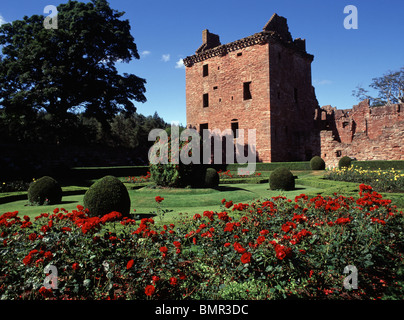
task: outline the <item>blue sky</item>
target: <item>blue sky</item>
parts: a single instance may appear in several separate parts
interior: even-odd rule
[[[397,70],[404,66],[404,21],[401,16],[404,11],[404,0],[359,0],[267,0],[231,1],[205,0],[201,2],[188,0],[152,0],[109,0],[110,6],[114,9],[127,12],[122,18],[129,19],[141,59],[132,61],[128,64],[119,64],[118,68],[122,72],[133,73],[147,80],[146,91],[147,103],[137,103],[138,112],[148,116],[156,112],[168,122],[176,121],[186,124],[185,107],[185,69],[179,62],[183,58],[193,54],[202,42],[202,30],[206,28],[219,35],[222,43],[232,42],[260,31],[274,13],[286,17],[293,38],[305,38],[307,51],[315,56],[312,66],[312,78],[320,106],[331,104],[339,108],[350,108],[358,102],[351,92],[359,83],[367,88],[373,77],[380,76],[390,70]],[[22,19],[24,15],[42,14],[46,5],[57,5],[68,1],[54,0],[2,0],[0,6],[0,21],[9,22],[18,19]],[[343,23],[346,16],[343,11],[346,5],[355,5],[358,10],[358,29],[345,29]]]

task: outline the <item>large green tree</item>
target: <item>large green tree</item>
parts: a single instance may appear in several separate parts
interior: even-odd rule
[[[119,112],[132,114],[137,110],[132,101],[145,102],[145,80],[133,74],[119,74],[115,64],[119,62],[128,62],[132,59],[139,59],[137,47],[131,34],[129,21],[120,19],[125,13],[111,9],[106,0],[93,0],[87,3],[70,1],[57,7],[57,29],[45,29],[43,15],[26,16],[21,20],[17,20],[0,26],[0,43],[2,50],[0,57],[0,104],[6,116],[29,119],[40,111],[45,111],[61,126],[70,119],[73,111],[78,110],[105,123]]]

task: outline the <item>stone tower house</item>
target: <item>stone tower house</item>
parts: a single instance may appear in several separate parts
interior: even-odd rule
[[[204,29],[202,36],[202,45],[197,49],[195,54],[184,59],[186,70],[186,106],[187,126],[200,130],[205,129],[246,129],[256,129],[256,155],[257,161],[269,162],[310,160],[313,155],[320,155],[320,138],[314,120],[318,105],[312,84],[311,73],[311,66],[314,56],[306,52],[304,39],[293,39],[289,31],[286,18],[274,14],[260,32],[242,39],[222,45],[219,36]]]

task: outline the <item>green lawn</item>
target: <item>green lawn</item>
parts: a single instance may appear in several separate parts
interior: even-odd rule
[[[161,204],[161,208],[170,210],[164,217],[164,223],[169,223],[175,221],[177,217],[181,216],[180,213],[192,215],[196,213],[202,214],[206,210],[210,210],[217,211],[221,209],[221,199],[231,200],[235,203],[247,203],[257,199],[262,199],[269,198],[274,196],[283,195],[291,199],[302,193],[313,196],[319,193],[326,195],[331,195],[335,192],[348,196],[357,196],[359,189],[357,183],[340,182],[320,179],[325,171],[295,171],[294,174],[298,176],[296,183],[296,189],[292,191],[284,192],[269,190],[269,183],[251,184],[244,183],[234,184],[222,184],[216,189],[201,188],[199,189],[177,189],[144,187],[137,189],[128,188],[131,201],[131,214],[135,208],[139,218],[155,213],[157,208],[155,197],[160,196],[165,199]],[[44,206],[27,206],[27,200],[12,201],[7,203],[0,204],[0,214],[10,211],[19,211],[20,216],[27,215],[32,218],[42,213],[52,213],[53,209],[58,208],[64,208],[70,211],[76,208],[77,205],[83,205],[83,194],[77,195],[67,195],[63,197],[63,201],[60,205]],[[394,203],[400,208],[404,208],[404,199],[403,194],[383,194],[384,197],[393,199]],[[74,190],[74,185],[67,188]]]

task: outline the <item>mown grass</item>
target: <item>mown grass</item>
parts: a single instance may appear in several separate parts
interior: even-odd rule
[[[293,171],[294,175],[298,177],[295,190],[286,192],[269,190],[269,183],[253,183],[221,184],[217,189],[203,188],[194,189],[190,188],[181,189],[152,187],[149,185],[138,188],[133,184],[127,184],[131,202],[131,212],[139,218],[156,214],[157,210],[156,195],[165,198],[160,207],[168,211],[164,216],[162,223],[169,223],[174,222],[183,214],[201,214],[207,210],[217,211],[221,210],[221,199],[231,200],[235,203],[247,203],[259,199],[265,199],[280,195],[291,199],[303,193],[309,196],[322,195],[332,195],[336,193],[347,196],[356,196],[359,191],[358,183],[334,181],[323,179],[324,171]],[[63,188],[65,195],[61,204],[49,206],[29,206],[26,199],[0,204],[0,213],[18,210],[21,216],[26,215],[33,218],[43,213],[50,213],[57,207],[72,211],[78,204],[83,205],[83,198],[86,188],[74,186],[67,186]],[[402,210],[404,206],[404,194],[382,193],[384,197],[390,199]],[[82,194],[68,194],[71,193],[80,192],[81,189]],[[23,196],[24,192],[18,192],[19,196]],[[262,175],[269,177],[268,173]]]

